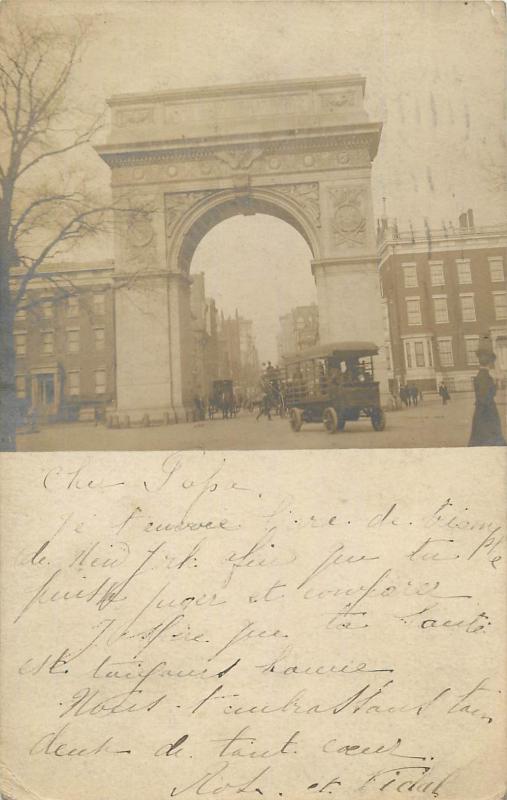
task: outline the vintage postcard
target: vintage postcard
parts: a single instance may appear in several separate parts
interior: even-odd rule
[[[95,450],[384,448],[505,445],[507,363],[505,65],[505,8],[502,3],[412,2],[34,2],[26,1],[2,6],[2,165],[3,197],[2,448],[28,451]]]
[[[5,0],[0,3],[0,328],[1,800],[417,800],[504,800],[506,790],[506,406],[507,376],[506,14],[503,2],[211,0]]]

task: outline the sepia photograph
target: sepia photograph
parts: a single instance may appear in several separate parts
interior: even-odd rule
[[[507,5],[499,0],[0,0],[0,693],[1,715],[0,800],[507,800],[505,776],[507,412]]]
[[[507,367],[505,53],[502,4],[439,2],[251,2],[57,2],[27,0],[1,3],[0,96],[2,447],[3,451],[384,448],[505,445]]]

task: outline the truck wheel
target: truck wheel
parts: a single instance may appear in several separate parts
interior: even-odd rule
[[[291,428],[294,432],[298,432],[301,430],[303,419],[301,410],[297,408],[292,408],[290,411],[290,416],[289,420]]]
[[[324,427],[328,433],[335,433],[338,427],[338,418],[335,409],[330,407],[324,410],[323,419]]]
[[[386,426],[385,413],[379,408],[373,408],[371,414],[371,420],[372,426],[375,431],[383,431]]]

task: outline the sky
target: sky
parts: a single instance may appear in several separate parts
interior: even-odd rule
[[[474,208],[476,224],[492,224],[505,221],[507,208],[505,193],[499,191],[500,172],[506,160],[505,134],[506,104],[505,4],[486,0],[417,2],[355,0],[351,2],[253,0],[165,2],[131,0],[77,3],[68,0],[17,0],[16,5],[27,15],[49,16],[60,21],[77,14],[93,19],[93,37],[87,47],[72,90],[82,103],[101,108],[111,94],[266,80],[359,73],[367,77],[365,105],[372,121],[383,121],[381,144],[371,173],[375,216],[382,214],[384,198],[389,217],[397,217],[399,226],[422,227],[424,216],[434,225],[456,219],[461,210]],[[205,271],[208,292],[227,313],[238,312],[254,320],[262,359],[273,358],[278,316],[293,306],[316,300],[308,248],[298,233],[280,220],[260,216],[231,218],[210,231],[197,248],[191,271]],[[107,184],[108,170],[91,151],[83,156],[89,169]]]

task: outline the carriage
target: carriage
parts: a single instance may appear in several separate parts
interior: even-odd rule
[[[344,430],[346,423],[369,417],[374,431],[383,431],[385,427],[385,416],[380,403],[379,383],[374,380],[374,358],[378,353],[378,347],[370,342],[337,342],[313,347],[292,356],[285,357],[282,369],[282,384],[291,427],[296,432],[300,431],[303,423],[323,422],[325,429],[330,433]]]

